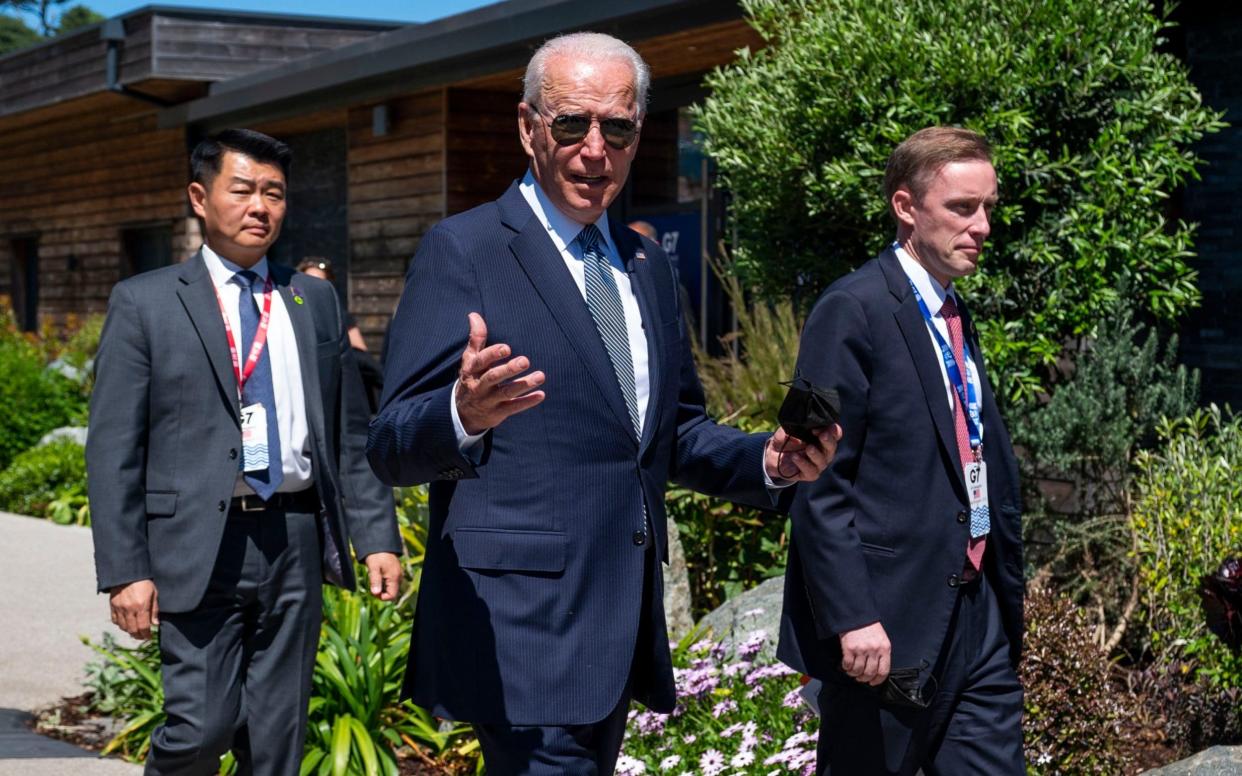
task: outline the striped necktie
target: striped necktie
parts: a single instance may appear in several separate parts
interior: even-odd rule
[[[625,317],[619,292],[610,264],[602,249],[602,237],[596,225],[586,225],[576,238],[583,252],[586,302],[608,354],[631,420],[636,438],[641,438],[641,422],[638,411],[634,372]]]

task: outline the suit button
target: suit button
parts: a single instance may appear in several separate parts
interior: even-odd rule
[[[948,578],[947,583],[950,588],[957,588],[960,583],[960,577],[956,574],[951,574]]]
[[[632,538],[633,544],[637,546],[641,546],[645,544],[647,540],[647,534],[645,530],[634,531]]]
[[[968,521],[969,517],[969,513],[965,510],[961,510],[956,514],[956,519],[959,524],[964,524]]]
[[[225,501],[222,500],[218,502],[217,508],[219,512],[224,512],[228,506]]]
[[[229,450],[229,458],[232,460],[237,458],[238,452],[235,448]]]

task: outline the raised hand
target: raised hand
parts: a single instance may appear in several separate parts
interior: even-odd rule
[[[481,315],[471,312],[469,316],[469,340],[463,355],[455,399],[459,418],[466,433],[474,435],[493,428],[512,415],[531,408],[541,402],[545,396],[543,390],[536,390],[545,380],[544,372],[539,371],[523,374],[530,366],[529,359],[524,356],[511,357],[511,350],[507,344],[500,343],[487,346],[487,326]]]

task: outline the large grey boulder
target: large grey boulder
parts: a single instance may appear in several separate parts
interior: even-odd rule
[[[44,446],[63,439],[67,439],[75,442],[84,447],[86,443],[88,429],[84,427],[65,426],[54,429],[45,434],[39,441],[36,446]]]
[[[668,551],[669,563],[664,572],[664,605],[669,638],[674,641],[678,641],[693,628],[694,623],[692,614],[690,585],[684,550],[680,540],[679,529],[671,518],[666,521],[668,530]]]
[[[774,658],[779,629],[784,586],[784,575],[766,580],[756,587],[725,602],[722,606],[705,616],[698,624],[703,634],[732,646],[745,642],[761,631],[764,635],[764,643],[760,655],[765,658]]]
[[[1242,773],[1242,746],[1215,746],[1199,753],[1190,758],[1176,762],[1166,766],[1144,772],[1144,776],[1237,776]]]

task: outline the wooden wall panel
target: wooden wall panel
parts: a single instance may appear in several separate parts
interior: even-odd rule
[[[370,346],[377,352],[403,287],[405,272],[423,234],[446,215],[445,177],[445,92],[438,89],[387,101],[389,131],[380,137],[373,134],[372,103],[350,109],[348,121],[348,171],[350,262],[349,306]]]
[[[187,153],[183,130],[158,130],[153,109],[115,94],[85,99],[79,112],[51,111],[51,118],[35,123],[24,117],[28,130],[9,132],[0,119],[0,178],[7,184],[0,198],[0,283],[0,289],[10,293],[9,246],[14,236],[37,234],[39,246],[39,324],[62,323],[67,316],[103,312],[112,287],[124,274],[122,231],[130,226],[164,224],[172,228],[175,258],[182,259],[198,246],[196,222],[190,217],[185,192],[188,175]]]

